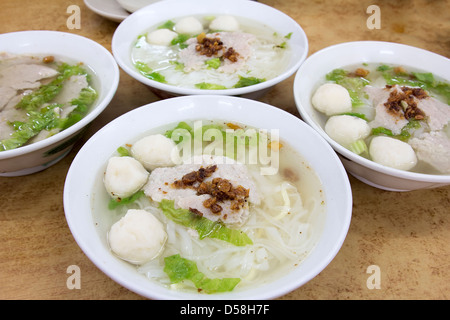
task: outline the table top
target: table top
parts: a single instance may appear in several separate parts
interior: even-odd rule
[[[408,192],[390,192],[370,187],[349,175],[354,199],[352,219],[347,238],[334,260],[316,277],[301,287],[279,298],[284,300],[311,299],[450,299],[450,186],[427,190]],[[121,71],[119,88],[109,107],[93,122],[85,136],[64,159],[44,171],[27,176],[0,178],[0,299],[144,299],[138,295],[121,286],[102,273],[83,253],[72,236],[65,219],[63,205],[63,190],[66,174],[76,153],[91,135],[114,118],[139,106],[159,100],[150,90]],[[311,54],[327,46],[348,41],[367,40],[391,41],[419,47],[450,58],[450,40],[449,0],[430,1],[424,0],[379,2],[381,24],[379,29],[369,29],[370,7],[373,1],[341,0],[335,1],[307,0],[260,0],[288,14],[302,26],[308,37]],[[27,30],[55,30],[73,33],[93,39],[111,51],[111,37],[119,24],[90,10],[82,0],[61,1],[3,0],[0,15],[0,33]],[[259,100],[285,110],[299,117],[293,97],[291,77],[275,87]],[[81,288],[70,289],[66,283],[71,273],[69,267],[79,266],[81,277]],[[70,5],[78,6],[81,14],[80,29],[69,29]],[[374,266],[380,276],[379,288],[370,285]]]

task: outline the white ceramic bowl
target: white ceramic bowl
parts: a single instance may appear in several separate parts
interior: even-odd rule
[[[161,0],[116,0],[123,8],[129,12],[134,12],[148,5]]]
[[[410,172],[383,166],[356,154],[343,147],[328,136],[324,130],[326,117],[315,109],[311,103],[311,97],[318,84],[323,81],[325,75],[334,69],[361,63],[380,63],[400,65],[433,73],[437,77],[450,81],[450,60],[440,55],[421,49],[401,44],[375,41],[359,41],[334,45],[323,49],[309,56],[299,69],[296,75],[293,88],[295,101],[299,112],[303,120],[313,127],[321,136],[325,138],[338,153],[347,171],[360,180],[372,186],[391,191],[408,191],[420,189],[438,187],[450,184],[450,175],[433,175]]]
[[[92,136],[79,151],[70,168],[66,179],[64,191],[64,206],[67,222],[76,241],[88,258],[101,270],[116,282],[142,296],[154,299],[268,299],[277,297],[293,290],[309,281],[323,270],[339,251],[348,231],[352,209],[352,196],[347,174],[336,154],[320,135],[299,119],[290,114],[275,107],[253,100],[238,97],[199,95],[172,98],[159,101],[133,110],[112,121]],[[326,216],[322,234],[317,244],[303,262],[293,271],[274,281],[250,290],[211,295],[186,293],[167,289],[150,281],[136,271],[134,267],[114,256],[107,245],[105,237],[101,237],[92,212],[92,203],[94,186],[102,171],[107,160],[116,148],[152,129],[181,121],[200,119],[222,119],[226,121],[243,123],[254,127],[268,129],[279,129],[280,138],[297,150],[312,167],[322,182],[326,205]]]
[[[0,51],[18,54],[43,54],[59,56],[78,62],[82,62],[91,68],[94,73],[94,80],[99,96],[87,115],[80,121],[60,133],[41,141],[11,150],[0,152],[0,176],[17,176],[29,174],[43,170],[60,160],[69,152],[75,142],[81,135],[84,128],[92,121],[106,108],[116,92],[119,80],[119,69],[112,55],[101,45],[87,38],[73,34],[54,31],[23,31],[3,34],[0,35]]]
[[[182,95],[204,94],[233,95],[249,98],[257,98],[261,96],[274,86],[294,74],[305,59],[308,52],[308,41],[305,33],[298,23],[287,15],[267,5],[253,1],[232,0],[226,1],[192,0],[188,1],[164,0],[147,6],[135,12],[124,20],[115,31],[112,41],[112,52],[119,65],[127,74],[150,87],[153,91],[161,97],[170,97]],[[289,42],[292,48],[292,57],[286,70],[281,70],[279,75],[262,83],[246,87],[221,90],[212,90],[192,89],[175,86],[158,82],[147,78],[140,74],[132,64],[130,52],[138,36],[153,26],[161,24],[171,19],[192,15],[207,15],[210,14],[228,14],[245,18],[260,22],[267,25],[283,36],[293,32]]]

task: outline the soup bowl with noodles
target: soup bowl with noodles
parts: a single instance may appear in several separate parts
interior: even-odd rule
[[[450,59],[426,50],[402,44],[378,41],[357,41],[330,46],[319,51],[310,56],[301,67],[295,78],[293,90],[296,104],[302,119],[314,128],[338,153],[346,169],[355,177],[371,186],[390,191],[407,191],[446,186],[450,184],[450,77]]]
[[[233,0],[222,2],[213,2],[205,0],[185,1],[181,2],[168,0],[154,3],[135,12],[122,22],[115,31],[112,42],[112,51],[119,65],[127,74],[146,85],[159,96],[164,97],[197,94],[212,94],[242,96],[248,98],[260,97],[277,84],[293,75],[307,56],[308,50],[308,40],[302,28],[289,16],[269,6],[258,2]]]
[[[210,95],[196,95],[163,100],[143,106],[121,116],[94,134],[78,153],[69,170],[64,189],[64,207],[67,221],[75,240],[91,261],[113,280],[132,291],[151,299],[272,299],[283,295],[305,284],[325,268],[339,251],[348,231],[352,209],[352,196],[348,178],[340,161],[330,146],[313,130],[299,119],[273,106],[245,98]]]

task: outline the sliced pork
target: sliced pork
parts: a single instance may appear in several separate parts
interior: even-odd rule
[[[186,72],[197,70],[201,68],[207,60],[214,58],[223,58],[223,63],[217,70],[227,73],[232,73],[241,68],[252,53],[251,43],[257,38],[254,35],[240,32],[218,32],[192,38],[186,41],[188,47],[182,50],[179,54],[180,60],[184,64]]]
[[[433,97],[429,96],[425,91],[419,88],[402,87],[397,85],[378,88],[370,86],[366,86],[365,90],[369,97],[375,106],[375,119],[368,124],[373,128],[382,127],[391,130],[393,134],[400,134],[402,128],[408,123],[410,119],[424,120],[432,131],[442,130],[450,121],[450,107],[446,104]]]
[[[365,90],[369,97],[375,107],[375,118],[368,124],[372,128],[382,127],[391,130],[394,135],[400,134],[401,130],[408,122],[404,115],[400,113],[395,113],[389,112],[388,108],[386,108],[385,104],[388,100],[393,90],[394,91],[401,90],[396,86],[389,89],[383,88],[379,88],[370,86],[366,86]]]
[[[424,133],[421,137],[412,139],[408,142],[414,149],[419,160],[427,163],[432,166],[440,172],[446,174],[450,174],[450,140],[448,136],[442,131],[433,131],[428,133]]]
[[[249,203],[259,204],[261,200],[255,184],[249,174],[245,165],[235,162],[227,163],[225,157],[209,156],[205,155],[192,158],[193,162],[171,167],[156,168],[152,171],[144,188],[145,194],[158,203],[163,199],[174,200],[176,207],[190,210],[213,221],[220,220],[229,225],[241,226],[246,221],[249,215]],[[233,192],[233,196],[227,195]]]
[[[426,121],[432,131],[438,131],[443,129],[445,125],[449,124],[450,118],[450,106],[432,97],[430,97],[425,99],[421,99],[418,103],[418,107],[425,113],[426,117]]]

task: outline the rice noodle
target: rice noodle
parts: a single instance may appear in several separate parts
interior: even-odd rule
[[[274,175],[261,175],[261,166],[257,164],[246,165],[249,174],[253,180],[262,201],[257,205],[249,203],[250,214],[245,224],[239,228],[248,235],[254,244],[242,246],[235,246],[227,242],[210,238],[199,239],[197,232],[176,223],[165,216],[158,204],[143,196],[131,204],[115,209],[114,214],[107,210],[105,215],[104,204],[109,197],[99,179],[99,184],[105,198],[97,203],[98,207],[94,209],[94,215],[98,215],[99,225],[109,227],[131,208],[143,209],[151,213],[164,224],[168,236],[164,250],[160,256],[145,264],[137,267],[137,271],[163,286],[177,290],[198,291],[189,281],[173,285],[164,271],[164,258],[174,254],[179,254],[184,258],[194,261],[200,271],[208,278],[240,278],[241,280],[235,291],[263,284],[274,280],[300,264],[311,251],[321,233],[324,209],[320,181],[295,151],[284,145],[280,156],[279,173]],[[292,181],[282,174],[284,167],[291,169],[295,168],[298,180]]]
[[[200,271],[210,278],[238,277],[242,279],[241,287],[270,280],[274,275],[263,271],[271,269],[283,270],[300,262],[311,249],[313,244],[310,240],[311,224],[305,220],[306,210],[301,204],[301,197],[296,188],[288,182],[283,181],[276,187],[276,192],[270,192],[269,188],[264,195],[266,201],[264,206],[252,208],[253,214],[241,230],[247,233],[253,240],[253,245],[238,247],[218,240],[206,238],[201,240],[192,236],[190,230],[167,219],[157,206],[146,199],[139,201],[141,208],[156,214],[159,219],[167,224],[168,241],[166,245],[165,256],[178,252],[184,257],[195,261]],[[163,263],[163,256],[155,261],[151,261],[139,268],[139,272],[146,274],[150,278],[156,280],[164,285],[169,283],[167,275],[161,271]],[[270,210],[267,205],[273,203],[279,203],[281,198],[286,205],[278,206],[277,210]],[[270,176],[267,180],[274,180]]]

